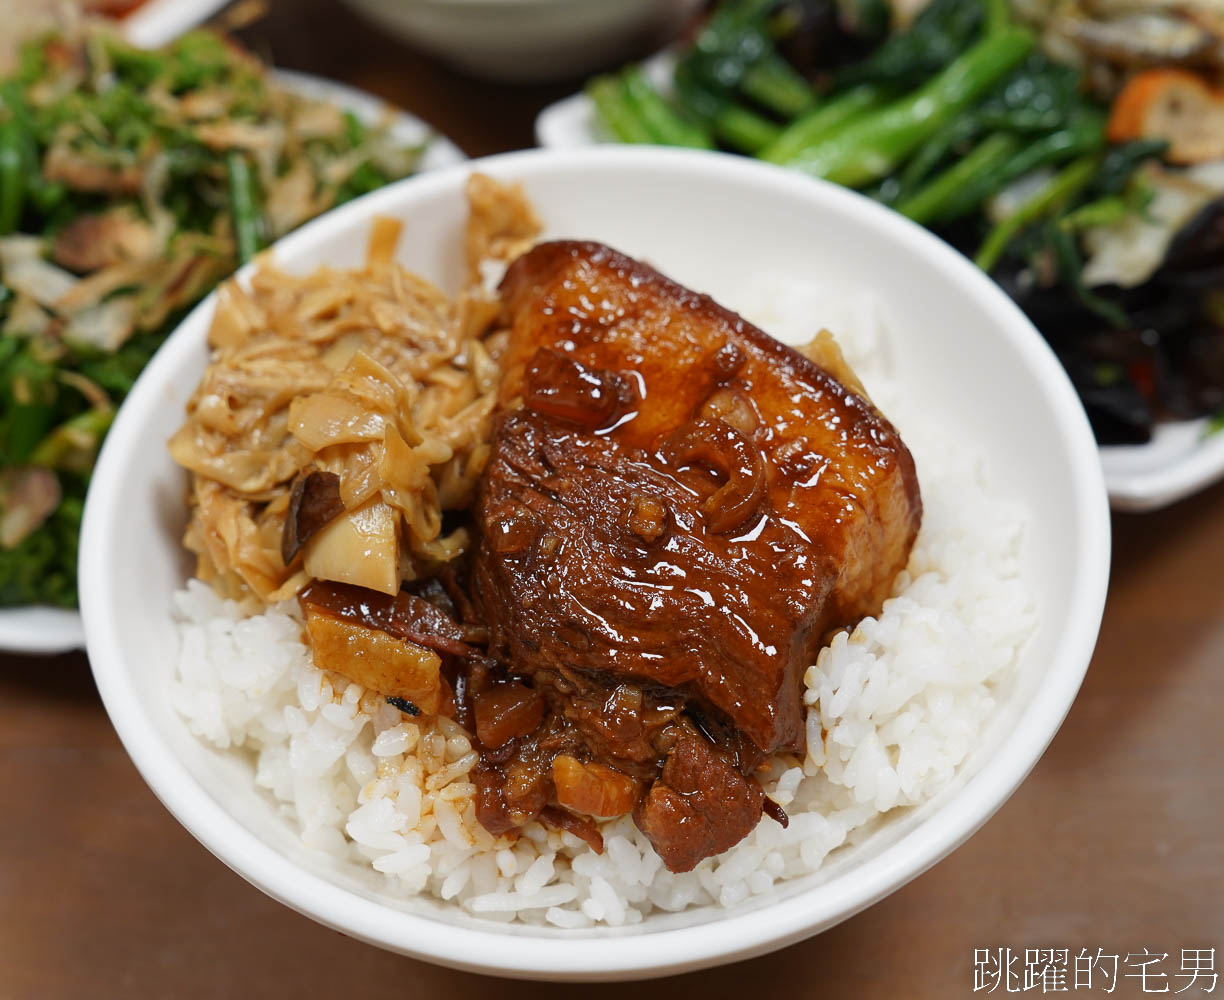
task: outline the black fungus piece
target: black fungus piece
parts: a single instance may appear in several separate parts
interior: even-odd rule
[[[1203,208],[1180,229],[1171,244],[1165,258],[1164,267],[1167,271],[1177,272],[1184,280],[1199,277],[1198,283],[1204,285],[1218,285],[1224,268],[1224,198],[1213,201]]]
[[[396,696],[388,696],[385,700],[389,704],[406,714],[414,717],[419,716],[421,710],[416,705],[404,698]]]
[[[1103,444],[1142,444],[1150,440],[1154,419],[1151,404],[1129,375],[1125,368],[1104,363],[1093,364],[1082,357],[1070,358],[1063,357],[1063,361],[1083,404],[1098,443]]]

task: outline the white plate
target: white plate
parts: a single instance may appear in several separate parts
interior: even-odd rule
[[[435,169],[464,161],[467,157],[456,145],[414,116],[391,107],[377,97],[351,87],[307,74],[277,69],[274,75],[287,89],[307,97],[330,100],[368,122],[378,122],[389,110],[392,115],[391,135],[408,146],[429,139],[429,145],[421,160],[421,170]],[[84,648],[84,633],[79,614],[75,611],[39,606],[0,609],[0,652],[51,654]],[[165,5],[151,3],[144,11]]]
[[[594,104],[584,92],[579,92],[545,107],[536,118],[534,128],[537,142],[541,148],[577,148],[605,143],[620,144],[602,125],[596,113]],[[646,60],[642,65],[648,79],[666,94],[671,92],[671,72],[676,63],[675,49],[667,49]]]
[[[230,0],[147,0],[141,6],[118,22],[123,35],[135,44],[144,47],[156,47],[166,44],[188,30],[203,23],[224,6]]]
[[[1148,444],[1129,446],[1107,446],[1100,449],[1105,477],[1112,507],[1121,511],[1140,512],[1158,509],[1199,491],[1224,476],[1224,432],[1206,435],[1207,420],[1168,423],[1158,426],[1152,440]]]
[[[390,105],[385,101],[357,88],[310,74],[277,68],[272,74],[286,89],[304,97],[330,101],[352,112],[365,123],[377,123],[390,113],[390,133],[398,141],[406,145],[417,144],[428,140],[429,144],[420,162],[420,170],[424,171],[452,165],[467,160],[466,154],[449,139],[415,116]]]
[[[1205,420],[1166,423],[1158,427],[1150,444],[1134,446],[1103,446],[1099,450],[1111,505],[1116,511],[1138,512],[1159,509],[1196,492],[1224,477],[1224,432],[1208,437],[1204,435]],[[546,148],[570,149],[617,141],[604,130],[597,117],[593,103],[584,93],[578,93],[546,107],[535,120],[535,133],[539,146]],[[671,57],[663,55],[649,61],[646,67],[657,83],[666,80]]]

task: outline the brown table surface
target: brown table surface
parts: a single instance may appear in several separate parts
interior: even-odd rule
[[[974,949],[1044,947],[1169,954],[1149,988],[1181,988],[1181,948],[1224,947],[1224,484],[1157,514],[1114,517],[1114,558],[1110,594],[1096,655],[1069,717],[1032,775],[984,829],[937,867],[870,909],[814,939],[751,962],[631,987],[642,998],[681,995],[952,997],[972,992]],[[0,997],[248,997],[319,996],[487,998],[568,995],[575,987],[497,981],[400,958],[325,929],[264,896],[222,865],[178,826],[142,782],[120,745],[99,701],[83,654],[48,659],[0,658]],[[474,156],[531,145],[535,111],[575,88],[575,83],[519,90],[469,80],[391,41],[328,0],[284,0],[244,35],[251,44],[281,65],[320,73],[369,89],[423,116]],[[1140,981],[1124,978],[1114,995],[1141,995]],[[623,986],[584,987],[591,996],[613,996]]]

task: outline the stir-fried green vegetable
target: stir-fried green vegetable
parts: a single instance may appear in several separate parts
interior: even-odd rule
[[[862,83],[826,100],[813,110],[795,121],[762,153],[762,158],[778,164],[789,165],[799,162],[808,152],[814,149],[837,129],[860,118],[884,105],[891,93],[884,85],[877,83]]]
[[[639,67],[630,67],[623,73],[621,78],[627,97],[646,127],[653,140],[664,144],[702,148],[712,148],[712,142],[702,129],[680,116],[653,88]]]
[[[984,20],[985,9],[981,4],[968,0],[933,0],[922,11],[908,31],[893,35],[862,61],[844,67],[836,72],[836,80],[839,86],[868,82],[904,87],[916,87],[947,66],[963,53],[979,33]]]
[[[75,604],[75,560],[81,508],[93,461],[120,402],[176,321],[231,271],[272,240],[332,206],[413,171],[421,150],[395,145],[384,127],[371,127],[331,104],[296,97],[269,80],[262,65],[227,40],[207,32],[190,32],[164,50],[140,50],[97,28],[79,35],[47,37],[26,45],[17,74],[0,82],[0,605],[42,602],[70,607]]]
[[[974,260],[987,273],[992,270],[1008,246],[1023,229],[1032,223],[1052,213],[1088,185],[1100,165],[1097,157],[1089,156],[1078,160],[1053,177],[989,232]]]
[[[1030,52],[1035,41],[1027,29],[1007,28],[988,35],[910,95],[842,126],[787,163],[811,174],[856,188],[890,173],[919,146],[968,109]]]
[[[992,273],[1029,313],[1064,360],[1102,440],[1143,440],[1156,418],[1224,413],[1224,310],[1213,307],[1211,293],[1224,286],[1219,220],[1224,217],[1224,175],[1207,169],[1191,177],[1175,169],[1178,136],[1184,153],[1204,128],[1179,119],[1177,136],[1170,143],[1141,132],[1144,124],[1172,128],[1151,107],[1173,84],[1196,94],[1184,71],[1154,72],[1123,87],[1112,108],[1100,95],[1105,73],[1088,74],[1091,57],[1060,65],[1037,40],[1050,35],[1030,5],[1012,7],[1010,0],[928,0],[909,23],[887,30],[916,6],[879,0],[722,0],[690,46],[676,53],[670,81],[650,91],[649,105],[628,99],[628,92],[648,85],[635,67],[593,81],[588,88],[604,126],[623,141],[720,146],[861,190],[939,233]]]
[[[925,224],[957,213],[958,204],[972,206],[981,202],[982,196],[976,193],[967,196],[966,191],[981,183],[983,178],[995,178],[1006,163],[1014,159],[1020,147],[1020,140],[1012,135],[1000,132],[990,135],[969,152],[911,196],[896,205],[898,211],[916,221]]]
[[[255,188],[255,181],[247,158],[238,150],[231,150],[226,155],[226,166],[229,182],[230,206],[239,262],[249,263],[263,244],[261,216],[257,204],[258,199]]]
[[[24,183],[22,178],[24,166],[22,154],[23,132],[20,121],[11,113],[7,119],[0,123],[0,235],[11,233],[16,227],[21,217],[24,198]]]

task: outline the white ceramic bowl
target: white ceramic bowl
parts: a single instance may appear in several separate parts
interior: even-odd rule
[[[391,107],[377,97],[352,87],[319,77],[294,71],[274,70],[273,75],[283,87],[304,97],[330,101],[352,112],[362,120],[370,123],[379,122],[389,113],[389,129],[393,137],[406,146],[429,142],[420,162],[420,170],[429,170],[462,162],[467,157],[450,139],[437,133],[415,116]],[[84,633],[79,613],[68,609],[39,606],[0,608],[0,651],[40,654],[53,654],[81,648],[84,644]]]
[[[346,0],[352,6],[404,40],[424,48],[478,77],[511,81],[541,81],[577,75],[628,55],[635,47],[675,32],[702,0]]]
[[[1022,568],[1039,602],[1040,623],[983,739],[950,788],[889,825],[818,874],[728,911],[707,909],[649,917],[642,925],[587,933],[486,923],[434,900],[397,898],[371,873],[304,848],[276,807],[255,788],[250,767],[195,740],[169,704],[175,645],[170,599],[190,568],[178,541],[184,521],[185,478],[160,445],[177,426],[206,361],[205,338],[214,306],[211,298],[190,315],[147,369],[118,416],[95,473],[85,515],[80,583],[89,654],[102,697],[127,750],[154,791],[185,826],[223,861],[272,896],[325,924],[389,949],[451,966],[522,977],[616,979],[683,971],[763,953],[825,929],[891,892],[954,849],[1000,807],[1040,756],[1072,702],[1094,646],[1106,590],[1109,548],[1108,513],[1095,444],[1072,389],[1050,350],[1006,296],[966,260],[915,225],[860,196],[777,168],[727,156],[650,148],[513,153],[403,181],[312,222],[276,247],[277,262],[292,271],[361,264],[372,218],[387,215],[407,221],[401,261],[454,291],[462,280],[463,181],[471,168],[522,182],[552,235],[598,239],[649,260],[679,280],[714,293],[755,270],[791,277],[817,275],[852,288],[866,279],[881,307],[898,320],[896,369],[933,414],[946,419],[966,445],[992,456],[995,482],[1030,511]]]

